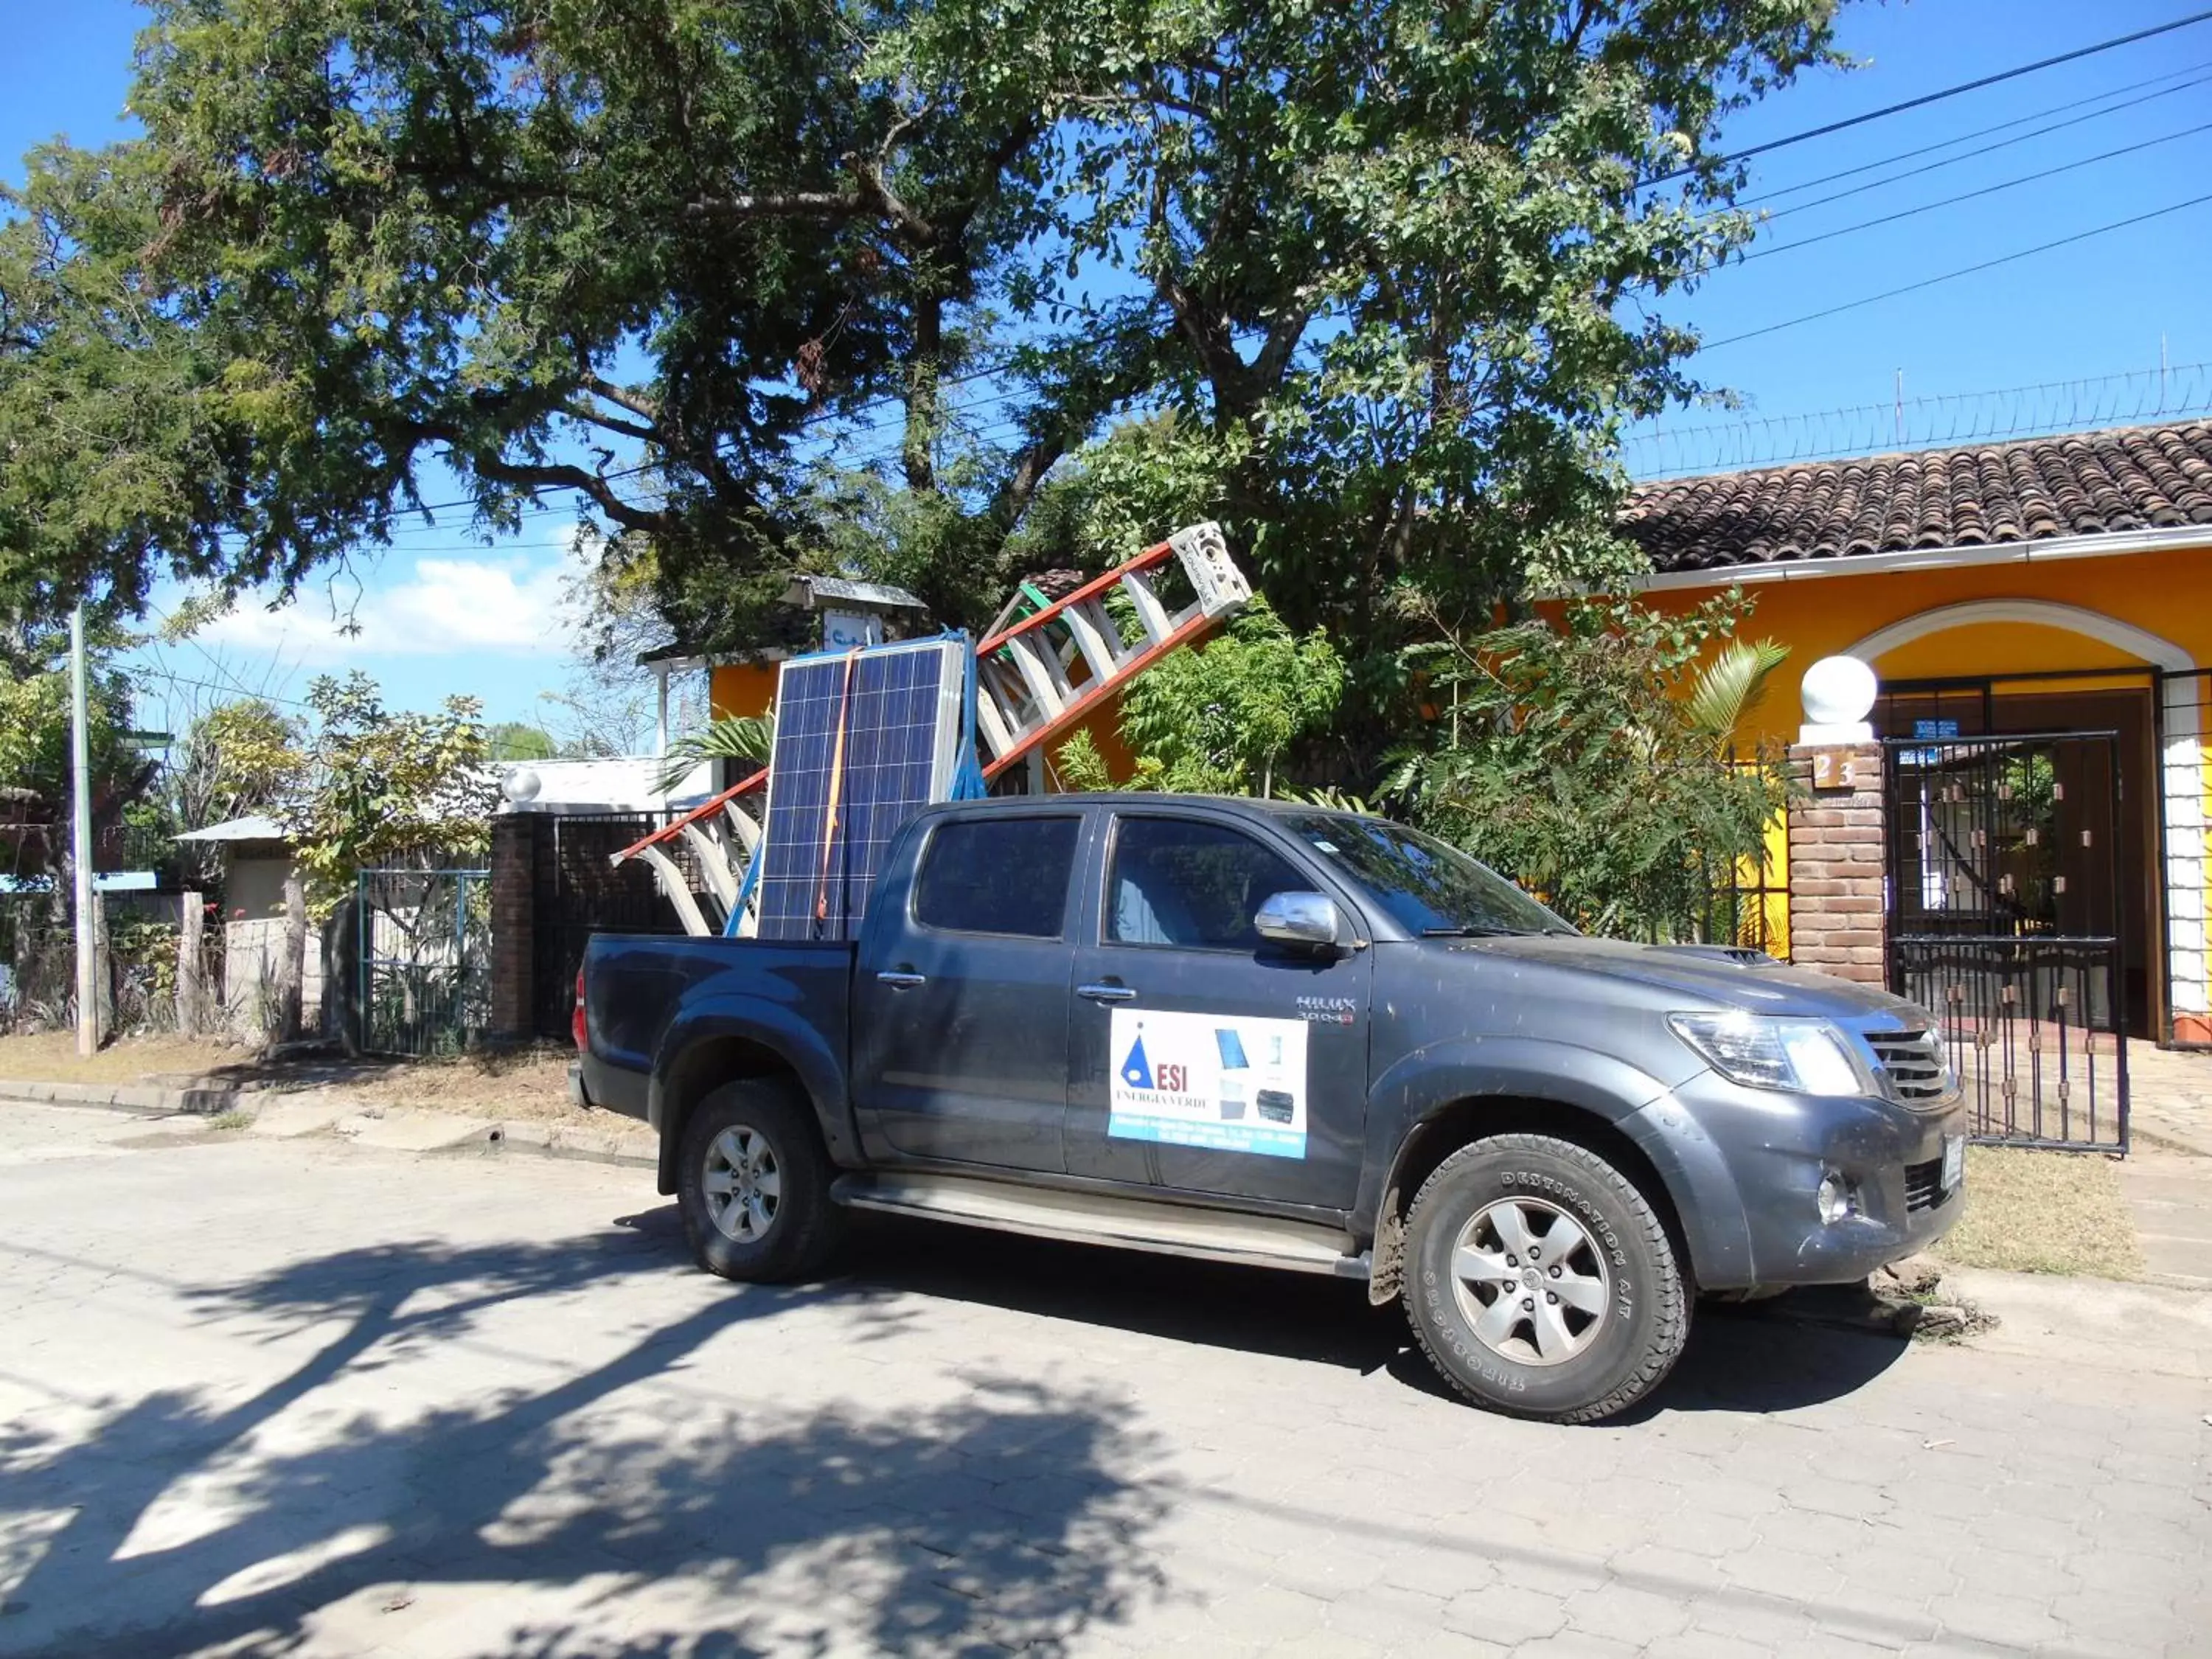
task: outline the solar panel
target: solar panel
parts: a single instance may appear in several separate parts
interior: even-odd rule
[[[842,939],[858,935],[867,896],[890,840],[924,805],[949,798],[961,756],[966,643],[955,638],[912,641],[850,653],[823,653],[785,661],[780,672],[758,887],[757,937],[766,939]]]

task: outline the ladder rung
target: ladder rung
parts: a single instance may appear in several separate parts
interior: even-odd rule
[[[988,677],[979,676],[977,703],[977,722],[981,736],[994,758],[1006,752],[1012,745],[1015,740],[1010,724],[1000,708],[994,692],[986,681]]]
[[[1033,701],[1048,720],[1062,712],[1065,700],[1054,683],[1054,676],[1048,664],[1049,650],[1036,632],[1017,637],[1008,644],[1017,668]]]
[[[995,696],[1009,731],[1017,734],[1036,721],[1030,693],[1024,679],[1001,661],[994,660],[984,665],[979,677],[981,685],[991,690]]]
[[[1165,642],[1175,631],[1175,626],[1144,572],[1132,571],[1122,578],[1121,587],[1130,596],[1150,643],[1154,647]]]
[[[1102,684],[1111,678],[1119,667],[1118,634],[1110,617],[1093,603],[1071,607],[1062,613],[1071,635],[1091,671],[1092,680]]]

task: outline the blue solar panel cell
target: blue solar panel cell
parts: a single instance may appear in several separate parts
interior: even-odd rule
[[[774,939],[848,939],[857,935],[872,884],[890,842],[921,806],[949,797],[958,759],[965,650],[960,640],[934,640],[787,660],[780,673],[759,886],[757,937]]]

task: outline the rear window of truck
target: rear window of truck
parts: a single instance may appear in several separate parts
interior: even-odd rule
[[[919,924],[936,930],[1054,939],[1061,935],[1079,820],[1073,816],[968,818],[941,824],[932,833],[915,884],[914,914]]]

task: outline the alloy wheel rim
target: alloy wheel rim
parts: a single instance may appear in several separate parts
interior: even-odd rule
[[[708,1150],[702,1185],[708,1212],[718,1231],[736,1243],[758,1243],[773,1226],[780,1203],[780,1170],[775,1152],[764,1135],[746,1125],[734,1125],[717,1134]]]
[[[1527,1366],[1559,1365],[1586,1351],[1607,1325],[1611,1304],[1609,1275],[1603,1254],[1583,1224],[1562,1207],[1540,1199],[1517,1196],[1493,1201],[1479,1211],[1461,1230],[1452,1247],[1450,1268],[1456,1305],[1477,1340],[1500,1358]]]

